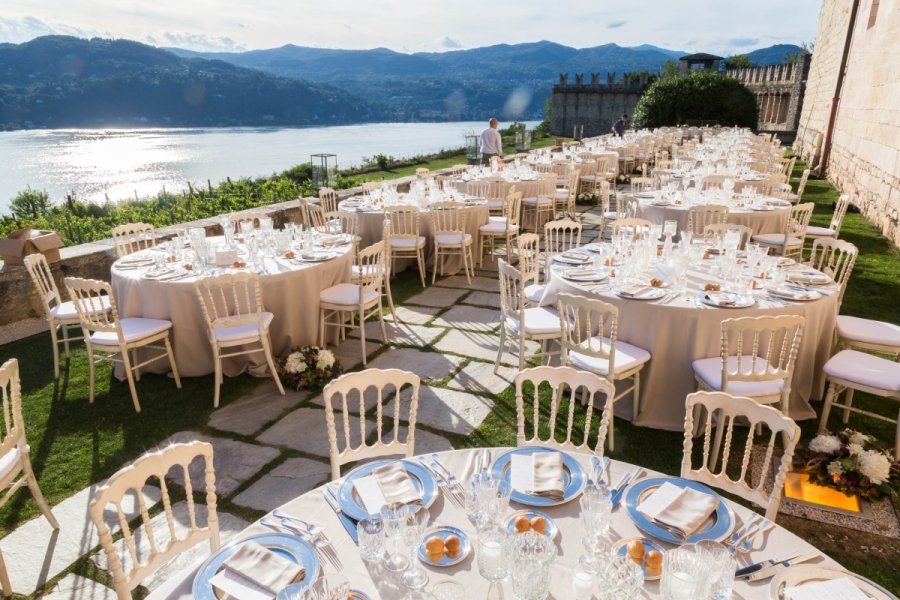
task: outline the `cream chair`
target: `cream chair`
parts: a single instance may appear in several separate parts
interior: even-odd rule
[[[798,203],[802,201],[802,197],[809,177],[812,171],[808,168],[803,171],[802,175],[798,184],[797,190],[795,194],[790,194],[787,199],[794,204]]]
[[[539,283],[541,267],[540,237],[534,233],[521,234],[517,239],[517,251],[519,272],[523,282],[526,306],[537,306],[542,298],[546,286]]]
[[[702,178],[701,186],[701,190],[705,191],[712,189],[721,189],[724,181],[729,177],[722,175],[708,175]]]
[[[382,295],[387,299],[389,310],[393,318],[395,324],[400,323],[400,319],[397,316],[393,300],[390,280],[392,275],[392,266],[391,243],[392,235],[390,221],[385,220],[383,230],[384,255],[381,263],[384,276],[383,275]],[[361,276],[363,270],[357,261],[351,268],[351,283],[360,284],[362,280]]]
[[[636,176],[631,178],[630,183],[630,190],[632,194],[652,190],[655,182],[653,177]]]
[[[896,420],[871,411],[852,406],[853,394],[857,390],[879,397],[900,401],[900,364],[874,355],[854,350],[843,350],[830,358],[823,369],[830,383],[825,399],[819,426],[819,434],[825,431],[832,406],[843,408],[843,424],[848,422],[849,412],[854,412],[876,419],[896,424],[895,443],[895,460],[900,461],[900,415]],[[846,390],[846,404],[841,404],[835,401]]]
[[[643,239],[651,234],[652,227],[652,223],[648,220],[640,218],[619,218],[612,222],[612,235],[615,236],[620,234],[629,235],[635,240],[639,239]]]
[[[434,266],[432,280],[434,285],[439,269],[442,276],[444,264],[448,256],[460,256],[468,282],[471,283],[471,276],[474,275],[473,240],[471,234],[466,233],[466,215],[464,207],[454,202],[439,202],[431,205],[431,214],[434,225],[434,236],[433,240],[434,248]]]
[[[554,197],[553,218],[557,219],[560,215],[570,217],[574,217],[578,191],[579,171],[573,170],[568,175],[567,182],[565,186],[556,190]]]
[[[140,368],[155,361],[168,358],[177,389],[181,388],[180,378],[169,338],[169,331],[173,324],[167,320],[137,317],[120,318],[110,284],[100,281],[69,277],[64,279],[64,283],[79,315],[89,359],[89,399],[92,404],[94,400],[95,363],[106,361],[122,364],[128,383],[135,409],[139,414],[141,410],[134,381],[140,377]],[[139,352],[155,350],[153,354],[141,362]],[[110,311],[104,311],[103,307],[108,303]]]
[[[692,232],[695,236],[703,236],[707,225],[726,223],[729,209],[726,205],[718,205],[713,204],[707,205],[692,206],[688,211],[688,222],[687,229]]]
[[[338,209],[337,195],[334,189],[326,187],[320,189],[318,193],[319,201],[320,206],[325,213],[336,212]]]
[[[358,315],[360,334],[362,363],[366,365],[366,345],[365,322],[367,318],[377,314],[380,323],[383,339],[388,340],[383,317],[381,300],[384,277],[384,241],[379,241],[359,252],[357,262],[358,268],[357,283],[341,283],[321,291],[319,296],[320,306],[319,345],[325,348],[325,330],[328,325],[339,327],[341,332],[348,325],[344,317],[349,313],[351,321],[349,327],[355,327],[353,315]]]
[[[144,223],[130,223],[117,226],[112,229],[112,235],[118,259],[141,250],[149,249],[156,245],[155,230],[152,225]]]
[[[420,213],[418,207],[410,205],[384,207],[385,221],[390,222],[390,239],[391,271],[396,273],[396,258],[414,258],[417,263],[422,287],[426,287],[424,250],[426,241],[425,237],[421,235]]]
[[[619,381],[632,379],[631,385],[613,397],[613,403],[631,393],[632,399],[632,420],[639,414],[640,392],[640,372],[651,357],[648,351],[617,339],[618,331],[618,307],[600,300],[567,294],[559,294],[556,299],[561,329],[562,363],[603,376],[613,386]],[[610,450],[614,450],[614,433],[610,428],[609,441]]]
[[[815,240],[808,265],[831,277],[839,287],[838,307],[841,305],[848,282],[858,256],[858,248],[850,242],[834,239],[826,238]]]
[[[510,258],[513,242],[519,235],[522,193],[512,188],[504,204],[503,215],[498,217],[491,217],[488,223],[479,227],[479,267],[483,262],[485,241],[489,241],[489,252],[493,260],[495,249],[495,242],[502,239],[505,244],[506,254]]]
[[[314,229],[321,232],[327,232],[328,228],[324,211],[318,205],[305,201],[301,201],[301,212],[304,225],[309,229]]]
[[[900,325],[896,324],[846,315],[837,315],[835,333],[838,347],[854,348],[867,351],[893,355],[896,359],[900,359]]]
[[[130,600],[134,589],[147,577],[180,554],[199,544],[208,542],[211,554],[218,551],[220,544],[212,444],[194,441],[189,443],[173,444],[163,449],[146,454],[113,475],[94,495],[89,508],[91,518],[97,528],[101,543],[107,555],[118,600]],[[206,528],[198,525],[193,486],[188,468],[195,459],[202,459],[207,513]],[[183,476],[185,500],[189,519],[188,523],[181,523],[176,517],[166,479],[173,468],[178,475]],[[148,485],[157,485],[161,488],[163,512],[166,526],[155,529],[141,490]],[[121,527],[130,567],[126,570],[105,518],[107,511],[114,512]],[[133,531],[129,525],[129,516],[121,509],[125,497],[136,497],[139,505],[140,525]],[[177,537],[179,529],[183,529],[185,524],[190,527],[183,537]],[[146,538],[147,544],[140,544],[141,538]],[[142,535],[135,535],[142,528]]]
[[[341,479],[340,469],[342,465],[361,460],[400,454],[408,458],[415,455],[415,438],[420,382],[419,375],[398,369],[368,369],[363,371],[348,373],[328,383],[324,389],[325,414],[329,440],[332,480]],[[371,406],[367,406],[367,400],[375,405],[376,437],[372,444],[366,442],[369,421],[365,415],[371,411]],[[384,421],[389,419],[391,441],[384,440]],[[336,415],[340,416],[340,440]],[[403,437],[401,429],[405,429],[407,433]],[[388,415],[384,414],[387,403]]]
[[[494,368],[495,374],[498,369],[501,356],[506,347],[508,337],[510,346],[514,338],[518,344],[518,360],[519,370],[524,369],[525,355],[525,340],[535,340],[541,342],[544,357],[549,355],[547,347],[550,340],[558,341],[561,334],[558,312],[552,307],[526,307],[522,277],[518,270],[502,259],[498,259],[501,300],[501,317],[499,346]]]
[[[382,186],[381,182],[377,181],[366,181],[362,183],[361,187],[365,195],[369,195],[372,191]]]
[[[713,223],[705,226],[703,230],[703,240],[706,242],[712,242],[723,237],[729,231],[736,230],[740,233],[739,249],[744,250],[749,242],[753,233],[751,228],[746,226],[729,223]]]
[[[222,275],[200,279],[194,286],[207,327],[207,335],[212,349],[215,368],[214,408],[219,406],[220,388],[223,382],[223,361],[228,358],[250,354],[263,353],[272,376],[281,395],[285,393],[279,378],[272,354],[269,328],[274,318],[272,313],[265,311],[258,274],[243,272]]]
[[[59,344],[63,343],[66,357],[69,357],[69,342],[81,340],[82,336],[69,337],[69,328],[80,327],[81,322],[73,302],[69,301],[63,302],[50,267],[43,254],[36,253],[24,257],[24,263],[37,289],[48,322],[51,337],[54,363],[54,377],[58,379],[60,370],[59,363]],[[108,298],[103,296],[100,308],[105,312],[109,309]],[[63,339],[59,340],[58,335],[61,330]]]
[[[580,222],[568,219],[563,220],[549,221],[544,226],[544,248],[549,260],[554,255],[578,248],[581,244],[582,226]]]
[[[465,188],[468,195],[477,198],[486,200],[490,215],[502,215],[505,204],[505,198],[500,195],[501,186],[499,181],[483,180],[475,180],[467,183]]]
[[[808,225],[815,205],[811,203],[804,203],[791,208],[790,215],[786,222],[783,233],[760,234],[752,236],[752,241],[771,250],[776,254],[786,257],[792,257],[800,260]]]
[[[541,176],[541,180],[536,189],[536,195],[531,197],[524,197],[522,201],[522,220],[525,227],[533,228],[534,231],[539,233],[546,221],[550,220],[554,211],[556,188],[556,176],[553,174],[545,174]]]
[[[430,169],[423,167],[419,167],[421,168],[416,168],[415,173],[418,178],[425,178],[430,173]]]
[[[821,238],[837,238],[850,203],[850,194],[842,194],[838,200],[832,218],[828,227],[807,226],[807,239],[817,240]]]
[[[694,360],[692,365],[699,388],[705,391],[721,391],[736,395],[749,397],[760,404],[771,404],[780,403],[782,414],[789,415],[791,382],[805,323],[804,317],[796,315],[746,317],[723,320],[721,326],[721,356]]]
[[[517,447],[532,445],[553,447],[565,452],[587,452],[603,457],[605,442],[612,417],[615,388],[610,382],[595,374],[565,366],[556,367],[540,366],[521,371],[515,378],[517,426]],[[578,441],[572,438],[577,436],[575,429],[575,417],[576,397],[579,392],[592,399],[601,394],[605,399],[599,419],[594,419],[593,403],[586,411],[584,424]],[[567,387],[569,392],[569,401],[565,412],[560,409]],[[550,391],[549,403],[539,397],[542,388]],[[526,391],[525,384],[530,384],[529,405],[525,401]],[[560,442],[556,436],[565,427],[565,440]],[[526,413],[530,421],[530,431],[526,431]],[[589,439],[597,433],[592,447]],[[541,428],[547,432],[546,437],[541,437]]]
[[[754,399],[717,392],[697,392],[687,396],[681,477],[699,482],[737,496],[765,509],[765,517],[773,522],[776,518],[782,497],[785,477],[791,466],[792,457],[800,437],[800,429],[793,420],[771,407],[759,405]],[[729,459],[732,452],[733,431],[736,420],[749,423],[748,441],[744,446],[739,472],[736,477],[729,474]],[[754,438],[760,438],[767,444],[757,474],[751,467],[755,445]],[[694,439],[698,432],[703,436],[702,461],[697,469],[692,466],[692,454]],[[781,457],[777,460],[774,456],[777,438],[781,439]],[[715,421],[715,439],[711,446],[712,430]],[[773,483],[769,486],[770,474],[774,467]],[[721,469],[716,468],[721,454]],[[723,433],[725,445],[722,449]]]

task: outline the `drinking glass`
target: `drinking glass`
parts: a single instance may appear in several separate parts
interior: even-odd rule
[[[479,529],[493,525],[499,524],[508,506],[512,488],[508,481],[495,478],[489,473],[480,473],[472,477],[466,499],[466,514],[470,521]]]
[[[598,583],[598,600],[633,600],[637,598],[643,586],[644,581],[642,568],[629,558],[611,554],[607,560],[600,563],[595,579]]]
[[[584,489],[579,501],[581,512],[581,520],[584,531],[583,544],[586,549],[595,556],[609,548],[609,541],[607,537],[610,527],[612,507],[610,492],[605,486],[591,486]]]
[[[557,548],[554,542],[545,535],[532,531],[514,535],[510,544],[511,576],[513,593],[515,600],[545,600],[550,592],[552,568],[557,554]]]
[[[725,546],[717,542],[709,540],[704,540],[693,544],[694,551],[701,556],[708,574],[707,579],[709,586],[709,599],[714,600],[731,600],[735,577],[735,571],[738,563]]]
[[[263,231],[272,231],[274,226],[273,221],[271,217],[263,217],[259,219],[260,223],[260,229]]]
[[[362,519],[357,523],[358,545],[361,557],[364,561],[371,562],[376,562],[381,560],[385,553],[384,534],[384,523],[379,519]]]
[[[239,222],[240,231],[244,236],[248,235],[254,231],[254,225],[253,220],[243,220]]]
[[[465,588],[459,583],[452,581],[443,581],[434,585],[431,591],[432,595],[438,600],[463,600],[465,595]]]
[[[422,569],[417,558],[418,549],[429,522],[430,516],[428,509],[422,506],[409,506],[406,515],[406,519],[402,538],[409,556],[408,569],[401,575],[401,580],[408,589],[420,589],[428,583],[428,573]]]
[[[686,247],[690,247],[692,243],[693,237],[693,231],[689,230],[682,230],[680,236],[680,243]]]
[[[380,513],[383,526],[384,545],[386,554],[385,567],[388,571],[397,572],[405,570],[409,563],[409,558],[405,548],[404,538],[409,507],[401,503],[392,503],[383,507]]]
[[[503,591],[500,582],[508,577],[512,566],[509,554],[513,535],[506,528],[495,526],[481,530],[478,534],[476,556],[480,575],[491,582],[487,596],[488,600],[503,600]]]
[[[709,575],[705,571],[704,562],[699,555],[690,548],[679,548],[668,551],[663,557],[663,568],[660,589],[664,600],[695,600],[705,597],[705,586]]]
[[[677,232],[677,221],[673,220],[665,220],[663,230],[664,235],[670,239],[674,237]]]

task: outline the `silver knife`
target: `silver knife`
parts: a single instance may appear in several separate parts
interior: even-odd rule
[[[488,471],[491,467],[491,453],[489,449],[483,448],[481,452],[482,460],[482,465],[483,471]]]
[[[618,488],[615,491],[612,496],[612,508],[615,509],[621,501],[622,498],[627,487],[640,476],[643,470],[642,468],[637,468],[631,475],[627,481]]]
[[[755,581],[771,577],[777,573],[781,567],[788,567],[792,565],[808,561],[820,556],[820,552],[813,552],[799,556],[794,559],[780,562],[766,567],[759,571],[750,575],[747,581]]]
[[[760,570],[778,563],[780,562],[794,559],[803,553],[801,552],[794,552],[775,559],[769,559],[760,561],[738,569],[734,572],[736,577],[746,577]]]

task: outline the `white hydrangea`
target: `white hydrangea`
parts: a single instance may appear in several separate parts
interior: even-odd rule
[[[809,449],[814,452],[820,453],[831,454],[838,452],[842,446],[840,439],[835,436],[822,434],[815,437],[809,444]]]
[[[317,369],[326,369],[331,367],[335,362],[335,358],[332,352],[324,349],[319,349],[317,356],[317,363],[316,365]]]
[[[827,466],[827,471],[829,475],[843,475],[843,467],[839,461],[836,460],[831,462]]]
[[[866,442],[871,440],[870,436],[863,434],[859,432],[853,432],[849,437],[849,442],[852,444],[856,444],[862,446]]]
[[[860,466],[860,472],[874,484],[878,485],[888,480],[890,475],[890,462],[886,456],[882,453],[874,450],[869,450],[861,454],[858,458]]]
[[[848,446],[848,450],[851,456],[855,456],[861,454],[863,451],[863,446],[858,443],[853,443],[851,442]]]
[[[307,369],[307,365],[303,358],[302,352],[295,352],[288,355],[285,364],[285,370],[287,373],[296,374],[302,373]]]

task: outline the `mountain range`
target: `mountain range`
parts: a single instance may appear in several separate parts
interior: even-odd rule
[[[542,118],[545,101],[560,73],[600,73],[603,81],[607,72],[660,71],[665,63],[686,53],[645,44],[629,48],[611,44],[578,49],[547,41],[509,45],[502,44],[466,50],[406,54],[383,48],[364,50],[325,49],[288,45],[277,48],[231,53],[198,52],[176,48],[161,49],[126,40],[82,39],[65,36],[46,36],[21,44],[0,44],[0,128],[41,127],[279,125],[335,124],[379,120],[402,121],[482,119],[493,114],[506,120]],[[799,51],[796,45],[779,45],[749,53],[752,62],[760,65],[782,63],[788,53]]]

